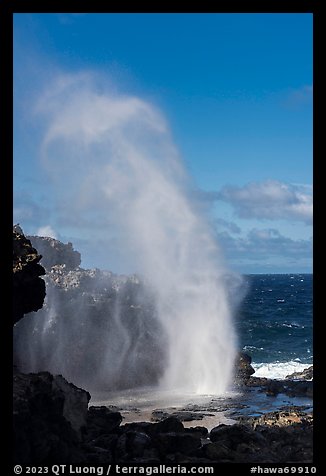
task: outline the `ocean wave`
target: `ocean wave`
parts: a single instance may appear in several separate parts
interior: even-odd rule
[[[256,350],[264,350],[264,347],[258,347],[250,345],[245,345],[243,348],[243,350],[247,350],[251,351]]]
[[[302,363],[294,360],[286,362],[261,363],[251,362],[255,372],[253,375],[255,377],[264,377],[278,380],[283,379],[287,376],[295,372],[300,372],[312,365],[308,363]]]
[[[292,324],[286,323],[282,323],[281,325],[282,327],[297,328],[304,329],[305,327],[306,326],[302,325],[295,323],[290,323]],[[279,325],[278,323],[275,324]]]

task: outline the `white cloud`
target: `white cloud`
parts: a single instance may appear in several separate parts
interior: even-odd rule
[[[255,182],[249,183],[242,187],[230,186],[223,187],[220,192],[215,192],[214,198],[228,203],[233,206],[236,215],[241,218],[248,219],[256,218],[254,219],[279,220],[279,219],[288,220],[300,221],[308,224],[312,224],[313,210],[312,195],[309,191],[306,186],[289,184],[274,180],[269,180],[264,182]]]

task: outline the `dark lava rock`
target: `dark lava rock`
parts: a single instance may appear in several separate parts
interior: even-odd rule
[[[184,427],[182,423],[175,417],[169,417],[159,422],[154,424],[155,426],[155,432],[158,433],[169,433],[173,432],[178,433],[184,432]]]
[[[160,454],[164,457],[166,455],[173,453],[179,453],[189,455],[193,453],[201,447],[201,440],[200,435],[198,435],[187,433],[174,433],[162,433],[156,436],[156,440]]]
[[[73,245],[69,242],[66,244],[59,241],[53,238],[48,237],[32,236],[27,236],[31,242],[38,250],[41,254],[42,258],[41,262],[44,267],[49,270],[52,266],[57,265],[65,265],[65,270],[73,270],[79,267],[81,263],[81,256],[79,252],[73,249]]]
[[[311,366],[307,368],[300,372],[295,372],[291,374],[286,376],[285,379],[296,380],[312,380],[313,378],[313,366]]]
[[[86,424],[88,402],[90,398],[89,393],[69,383],[61,376],[54,376],[47,372],[43,372],[36,374],[28,374],[16,373],[13,378],[13,412],[14,434],[14,457],[15,463],[26,464],[78,463],[84,461],[84,457],[80,449],[82,431]]]
[[[228,459],[230,459],[230,458],[232,454],[229,447],[220,442],[214,442],[207,445],[203,448],[203,452],[206,457],[210,460],[217,461]]]
[[[265,377],[259,377],[251,376],[246,382],[246,386],[251,387],[264,387],[267,383],[271,381],[272,380]]]
[[[296,426],[300,425],[304,427],[311,426],[313,422],[313,418],[312,414],[306,413],[298,407],[298,408],[293,407],[288,410],[286,410],[271,412],[266,413],[260,416],[250,417],[240,417],[238,422],[249,424],[252,428],[256,428],[257,426],[266,427],[276,426],[280,427],[296,425]]]
[[[153,448],[153,443],[151,438],[145,433],[134,431],[127,431],[120,436],[117,442],[116,451],[116,457],[119,462],[124,461],[131,461],[136,458],[151,457],[158,457],[157,449]],[[145,450],[151,450],[149,455],[149,451]]]
[[[293,397],[300,396],[312,398],[313,396],[313,381],[298,381],[293,380],[289,381],[284,381],[287,382],[287,386],[284,382],[284,386],[286,387],[284,394],[285,393],[289,396]]]
[[[260,387],[263,392],[270,396],[275,396],[281,393],[285,394],[291,397],[306,397],[313,398],[313,380],[279,380],[264,378],[251,377],[246,381],[245,385],[249,387]]]
[[[15,225],[13,231],[13,321],[14,325],[18,321],[23,318],[24,314],[39,310],[43,305],[44,299],[46,294],[45,289],[45,281],[39,277],[45,274],[45,270],[39,263],[42,257],[32,245],[30,241],[24,235],[20,227]]]
[[[127,276],[97,269],[83,269],[78,266],[81,257],[71,246],[50,238],[30,237],[42,250],[43,255],[41,263],[46,263],[46,274],[44,278],[46,285],[47,295],[42,309],[17,323],[14,330],[14,361],[17,366],[25,371],[48,370],[54,374],[62,372],[80,387],[98,391],[108,391],[126,389],[156,384],[163,373],[167,356],[166,334],[158,318],[153,291],[136,275]],[[125,342],[127,338],[130,351],[126,353],[121,372],[119,359],[112,349]],[[103,363],[104,353],[113,361],[109,374]],[[15,302],[19,302],[21,290],[18,290]],[[137,359],[133,356],[137,348]],[[62,355],[66,357],[62,366]]]
[[[240,384],[245,383],[255,371],[251,365],[251,360],[252,362],[251,356],[247,354],[244,352],[239,352],[235,362],[235,383]]]
[[[163,410],[153,410],[151,420],[154,421],[160,421],[171,417],[177,419],[182,422],[185,421],[185,422],[194,421],[200,420],[207,416],[214,416],[214,414],[210,413],[203,412],[197,411],[182,410],[171,412],[173,413]]]
[[[302,414],[298,415],[284,412],[274,412],[258,417],[241,417],[240,424],[232,425],[221,425],[213,429],[210,434],[211,443],[204,445],[198,453],[213,462],[252,463],[311,463],[313,457],[312,418]]]
[[[88,445],[84,445],[83,450],[85,457],[86,461],[85,465],[105,465],[113,463],[113,456],[111,451],[99,447]]]
[[[156,433],[155,426],[155,425],[149,422],[134,422],[130,423],[127,423],[121,426],[120,429],[123,432],[133,431],[138,432],[145,433],[149,435],[152,435]]]
[[[114,433],[112,434],[105,434],[101,435],[94,439],[89,442],[89,447],[100,448],[104,449],[108,451],[114,451],[115,448],[119,437],[118,434]]]
[[[223,425],[223,424],[212,429],[209,435],[211,442],[219,442],[229,449],[236,450],[238,444],[245,442],[262,443],[263,437],[254,431],[249,427],[245,425],[238,424],[230,425]]]
[[[16,436],[17,460],[18,464],[81,463],[102,465],[114,463],[125,463],[137,465],[156,465],[162,463],[178,464],[187,463],[195,464],[224,463],[269,463],[312,462],[312,441],[313,418],[302,410],[293,408],[288,411],[273,412],[257,417],[240,417],[237,425],[220,425],[209,432],[204,427],[184,428],[182,423],[176,418],[170,417],[158,423],[138,422],[121,425],[121,414],[106,407],[90,407],[86,418],[84,412],[90,395],[71,385],[73,398],[66,398],[68,383],[47,373],[29,376],[27,381],[21,373],[15,376],[18,381],[23,379],[25,385],[19,384],[16,393],[16,404],[20,410],[16,417],[16,425],[18,432]],[[82,396],[85,401],[79,420],[72,412]],[[32,396],[25,397],[27,391],[27,382]],[[65,400],[70,402],[65,412]],[[25,425],[23,432],[21,425]]]
[[[283,384],[276,380],[270,380],[270,381],[266,383],[265,390],[266,395],[271,396],[275,396],[286,391]]]
[[[84,435],[84,439],[88,442],[93,440],[100,436],[106,435],[117,431],[122,421],[122,417],[119,412],[113,411],[108,408],[104,406],[91,406],[88,411],[87,420],[87,428]]]
[[[201,439],[207,429],[191,431],[186,431],[180,421],[173,417],[169,417],[157,423],[150,423],[144,422],[127,424],[120,427],[121,434],[117,443],[116,452],[116,457],[119,462],[129,462],[145,464],[156,464],[160,462],[167,462],[170,456],[175,454],[186,456],[194,454],[201,446]]]
[[[185,433],[189,433],[201,436],[203,438],[205,438],[208,434],[208,429],[205,427],[201,426],[198,426],[194,427],[184,428]]]

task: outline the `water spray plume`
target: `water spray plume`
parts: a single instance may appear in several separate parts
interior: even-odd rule
[[[166,338],[166,364],[159,383],[161,388],[206,394],[220,394],[226,391],[230,382],[235,355],[236,343],[225,276],[227,272],[207,216],[196,201],[195,188],[172,141],[167,122],[156,108],[139,98],[100,92],[90,78],[81,76],[67,80],[61,77],[39,102],[38,110],[48,120],[42,146],[42,160],[60,194],[58,207],[68,220],[70,216],[82,223],[86,216],[106,234],[115,229],[120,238],[120,245],[154,296],[156,313]],[[110,353],[110,359],[102,358],[106,366],[121,367],[117,349],[115,361]],[[121,327],[119,343],[128,342],[127,330]],[[115,315],[117,335],[120,321],[118,308]],[[129,361],[137,359],[137,353],[129,356]],[[92,345],[84,335],[86,347]],[[107,346],[114,345],[108,340]],[[64,359],[64,350],[60,358]]]

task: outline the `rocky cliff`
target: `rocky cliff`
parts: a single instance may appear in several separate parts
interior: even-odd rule
[[[35,464],[42,462],[55,461],[59,463],[82,461],[83,457],[80,447],[82,432],[87,423],[88,403],[90,399],[89,393],[69,383],[60,375],[54,376],[47,372],[35,374],[23,374],[14,366],[13,385],[13,414],[14,436],[14,460],[22,464]],[[46,295],[45,290],[45,281],[39,277],[45,274],[45,270],[39,263],[42,257],[32,245],[30,240],[25,237],[19,225],[15,225],[13,229],[13,320],[17,327],[24,314],[41,309]]]
[[[61,373],[65,378],[90,391],[103,389],[110,390],[156,384],[162,373],[165,360],[164,333],[156,315],[153,297],[150,291],[136,275],[126,276],[96,269],[84,269],[80,267],[80,254],[73,250],[72,245],[59,242],[50,238],[35,237],[31,236],[30,241],[44,253],[41,262],[47,271],[45,277],[47,294],[43,309],[36,313],[32,313],[15,328],[14,336],[15,362],[24,372],[49,371],[54,374]]]
[[[88,403],[90,399],[89,393],[69,383],[60,375],[54,376],[47,372],[35,374],[25,374],[17,372],[13,378],[13,413],[14,435],[14,459],[16,463],[22,464],[71,463],[82,462],[84,458],[80,446],[83,431],[87,423]]]
[[[79,267],[81,263],[81,256],[79,252],[73,249],[73,245],[69,242],[65,244],[55,239],[48,237],[32,236],[28,236],[28,238],[42,256],[41,264],[47,269],[49,269],[53,266],[58,265],[65,265],[66,271],[75,269]]]
[[[39,277],[45,274],[45,270],[39,263],[42,257],[32,245],[30,240],[25,237],[20,227],[16,225],[13,230],[13,323],[18,322],[24,315],[32,311],[36,311],[42,307],[46,293],[44,280]]]
[[[22,373],[15,370],[13,380],[14,462],[20,465],[42,465],[63,464],[94,465],[124,464],[139,465],[177,464],[208,465],[215,463],[311,463],[313,456],[312,440],[313,416],[302,411],[299,407],[254,417],[239,417],[237,423],[232,425],[221,424],[210,431],[203,426],[185,428],[179,418],[162,416],[157,423],[139,422],[122,424],[123,417],[117,409],[100,406],[89,407],[90,393],[70,383],[60,375],[53,375],[48,372]],[[156,379],[163,361],[161,348],[156,347],[157,337],[161,331],[155,320],[155,313],[149,296],[137,276],[125,277],[97,270],[84,270],[75,265],[80,260],[71,246],[65,247],[45,239],[45,248],[51,246],[51,259],[44,261],[48,266],[46,278],[48,294],[45,308],[16,323],[15,347],[22,345],[27,351],[26,355],[20,353],[21,365],[34,348],[35,364],[48,366],[55,361],[68,372],[75,370],[77,376],[81,366],[87,366],[84,378],[93,374],[110,388],[115,385],[143,384]],[[14,233],[14,294],[15,300],[14,321],[20,320],[24,313],[41,308],[46,291],[40,283],[44,270],[39,264],[41,257],[19,228]],[[262,389],[275,394],[313,383],[301,379],[312,378],[311,369],[303,375],[295,375],[296,381],[287,380],[276,385],[274,381],[252,378],[251,358],[243,353],[238,353],[236,379],[247,387],[258,386]],[[98,367],[104,361],[104,369],[110,368],[110,358],[117,358],[121,365],[118,373],[98,373]],[[133,360],[135,355],[140,358],[143,374],[134,381],[139,372]],[[68,254],[68,268],[65,263],[54,264],[63,254]],[[110,339],[110,354],[105,350],[106,339]],[[119,382],[114,380],[122,368],[124,373]]]

